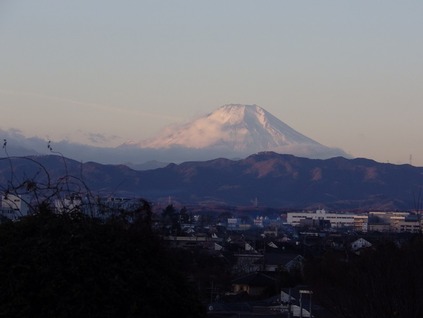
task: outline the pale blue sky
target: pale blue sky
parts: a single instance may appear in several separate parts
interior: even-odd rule
[[[423,166],[423,103],[423,1],[340,1],[281,1],[216,0],[210,1],[186,0],[116,1],[94,0],[0,0],[0,93],[1,129],[19,129],[27,136],[37,136],[54,140],[66,139],[93,144],[88,135],[96,134],[101,146],[115,146],[127,140],[140,140],[153,136],[167,125],[185,121],[210,112],[222,105],[230,103],[257,104],[303,134],[327,146],[339,147],[356,157],[366,157],[382,162],[409,163],[411,154],[413,164]]]

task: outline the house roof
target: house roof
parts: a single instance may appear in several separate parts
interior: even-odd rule
[[[237,284],[238,285],[246,285],[258,287],[273,285],[275,282],[275,278],[270,275],[269,273],[259,272],[256,272],[252,273],[246,274],[235,279],[232,282],[233,285]]]
[[[284,266],[293,260],[298,256],[298,254],[294,254],[278,253],[272,252],[274,253],[265,253],[264,255],[264,259],[265,260],[261,259],[255,262],[258,264],[259,263],[263,263],[263,262],[267,265],[280,265]]]

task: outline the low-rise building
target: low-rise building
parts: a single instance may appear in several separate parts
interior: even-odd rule
[[[29,211],[29,196],[25,195],[3,194],[1,198],[1,212],[0,210],[2,216],[12,220],[15,220],[21,217],[28,215]]]
[[[358,232],[393,232],[397,233],[404,232],[419,233],[422,228],[422,221],[419,215],[408,212],[396,212],[398,211],[386,212],[372,211],[365,214],[335,213],[328,213],[324,210],[318,210],[314,212],[291,212],[287,213],[287,223],[294,226],[310,227],[322,229],[321,222],[330,222],[330,227],[335,228],[342,228],[344,227],[353,229]]]
[[[368,215],[354,215],[354,230],[358,232],[367,232],[368,230]]]
[[[80,211],[81,208],[83,203],[81,196],[77,195],[73,195],[71,196],[67,196],[62,199],[56,199],[54,203],[56,212],[61,213],[67,213],[71,212]]]
[[[369,212],[369,231],[388,232],[402,233],[401,232],[419,233],[421,229],[421,220],[419,215],[412,214],[408,212]]]
[[[287,212],[287,223],[294,226],[301,226],[301,220],[309,219],[314,220],[320,220],[329,221],[332,228],[336,228],[349,227],[353,228],[355,224],[354,214],[340,213],[328,213],[323,209],[312,212]]]

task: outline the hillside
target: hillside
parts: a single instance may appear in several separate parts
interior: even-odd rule
[[[91,192],[102,195],[123,196],[139,196],[154,203],[169,198],[187,205],[192,205],[216,203],[235,206],[251,206],[256,203],[260,207],[272,207],[292,209],[326,208],[333,209],[413,210],[421,207],[421,194],[423,183],[423,168],[409,165],[397,165],[377,162],[366,159],[347,159],[340,157],[325,160],[304,158],[270,152],[264,152],[252,155],[243,160],[230,160],[222,158],[206,161],[195,161],[169,165],[163,168],[141,171],[137,171],[122,165],[105,165],[92,162],[82,163],[57,156],[21,157],[0,160],[0,183],[4,190],[21,185],[27,180],[33,180],[41,184],[46,183],[49,177],[52,182],[66,175],[82,181]]]

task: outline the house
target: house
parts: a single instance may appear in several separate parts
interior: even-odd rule
[[[261,254],[251,252],[247,251],[248,252],[240,253],[235,253],[233,254],[236,260],[232,270],[235,273],[252,273],[257,271],[260,270],[262,262],[263,255]]]
[[[1,196],[1,202],[0,215],[7,218],[11,220],[16,220],[20,218],[29,214],[29,205],[30,199],[28,195],[16,195],[8,193]]]
[[[303,256],[301,255],[297,255],[285,264],[285,268],[288,272],[292,273],[291,272],[298,270],[302,273],[303,269],[304,261],[305,260]]]
[[[372,246],[372,244],[368,241],[363,238],[359,238],[351,243],[351,250],[356,253],[359,253],[359,251],[365,248],[368,248]]]
[[[265,271],[272,272],[284,270],[284,271],[291,272],[297,269],[302,269],[302,264],[304,259],[301,255],[276,252],[267,252],[261,259],[257,261],[257,265],[258,265]]]
[[[256,272],[252,273],[248,273],[237,278],[232,281],[232,289],[235,294],[242,293],[246,293],[251,296],[260,296],[264,294],[268,290],[274,289],[276,285],[276,279],[271,274],[263,272]]]

